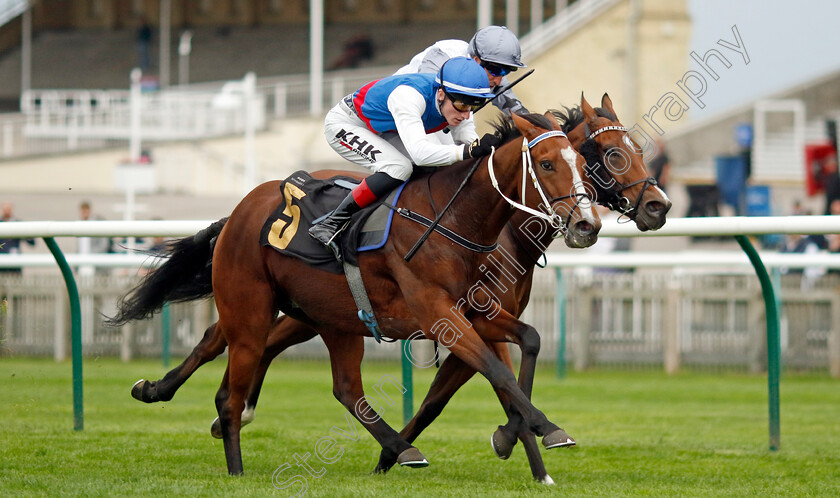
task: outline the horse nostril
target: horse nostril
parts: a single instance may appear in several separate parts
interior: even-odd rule
[[[644,208],[647,213],[653,216],[661,216],[667,213],[671,206],[671,202],[666,203],[658,201],[650,201],[644,204]]]
[[[591,234],[594,230],[594,226],[587,221],[580,221],[575,224],[575,229],[578,234],[582,236],[587,236]]]

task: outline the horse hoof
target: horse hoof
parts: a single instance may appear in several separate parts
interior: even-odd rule
[[[243,410],[241,419],[241,423],[240,427],[244,427],[253,421],[255,417],[255,412],[253,408],[247,408]],[[223,439],[220,421],[217,416],[211,425],[211,436],[217,439]]]
[[[413,447],[410,448],[405,450],[399,454],[397,461],[401,466],[405,466],[413,468],[418,468],[427,467],[429,463],[419,450]]]
[[[546,485],[555,485],[555,483],[553,479],[548,475],[547,475],[542,479],[538,481],[539,483]]]
[[[146,403],[150,403],[158,401],[155,397],[150,394],[151,388],[154,385],[145,379],[140,379],[132,386],[131,391],[131,396],[138,400]]]
[[[210,431],[212,437],[218,439],[222,439],[222,434],[220,421],[218,417],[213,421]]]
[[[575,445],[576,443],[564,430],[558,428],[558,429],[542,438],[542,445],[547,449],[551,449],[559,447],[570,447]]]
[[[491,437],[491,445],[498,458],[505,460],[509,458],[516,443],[516,438],[508,435],[504,430],[502,426],[498,426],[500,427],[495,431]]]

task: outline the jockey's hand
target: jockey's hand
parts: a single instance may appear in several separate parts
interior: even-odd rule
[[[490,154],[493,147],[498,147],[500,144],[500,140],[496,135],[488,133],[484,135],[481,139],[477,139],[470,144],[465,144],[464,157],[465,159],[470,158],[479,158]]]

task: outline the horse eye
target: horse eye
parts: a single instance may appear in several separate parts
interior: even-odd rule
[[[544,160],[540,162],[540,166],[543,170],[548,171],[554,170],[553,169],[553,165],[551,161],[547,160]]]

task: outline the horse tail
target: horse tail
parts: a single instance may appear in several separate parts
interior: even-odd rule
[[[120,326],[130,321],[150,318],[168,302],[185,302],[212,296],[212,256],[217,238],[228,218],[223,218],[194,235],[169,242],[162,256],[165,261],[147,274],[140,283],[123,296],[118,303],[116,315],[106,320],[107,325]]]

